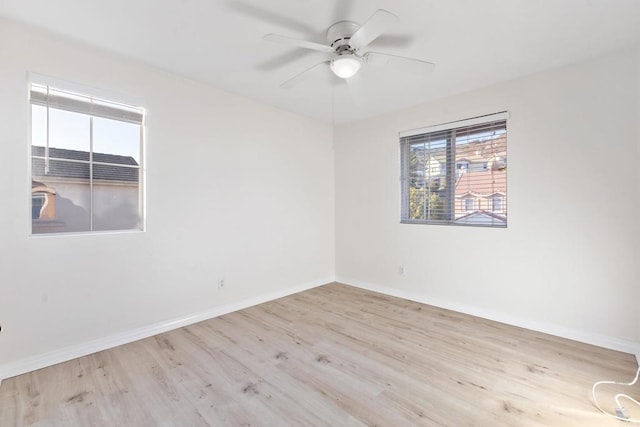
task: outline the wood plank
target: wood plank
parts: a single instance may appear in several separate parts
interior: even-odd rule
[[[3,381],[0,390],[0,426],[132,426],[183,425],[206,426],[234,425],[387,426],[411,425],[444,426],[614,426],[620,423],[599,413],[590,400],[590,385],[600,379],[630,381],[637,367],[633,356],[393,297],[338,284],[330,284],[321,287]],[[621,390],[640,398],[640,385],[634,388],[607,387],[602,389],[603,407],[612,410],[612,395]]]

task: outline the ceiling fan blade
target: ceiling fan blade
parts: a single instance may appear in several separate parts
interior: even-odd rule
[[[392,48],[407,47],[413,42],[414,38],[413,36],[405,35],[401,35],[383,34],[375,40],[375,48]]]
[[[351,37],[349,43],[352,48],[356,50],[362,49],[387,30],[394,23],[398,20],[397,16],[383,9],[378,9]]]
[[[268,34],[263,36],[263,40],[300,47],[304,48],[323,52],[328,53],[334,53],[334,49],[329,46],[309,41],[297,39],[285,36],[274,34]]]
[[[330,61],[325,61],[318,63],[296,75],[283,83],[279,86],[286,89],[293,87],[302,81],[307,77],[308,77],[311,71],[322,65],[328,65]]]
[[[376,66],[390,66],[397,70],[418,74],[427,74],[433,71],[435,67],[434,63],[416,59],[392,55],[373,52],[368,52],[362,56],[367,63]]]

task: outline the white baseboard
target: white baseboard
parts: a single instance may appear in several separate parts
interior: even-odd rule
[[[280,298],[320,286],[335,281],[333,277],[281,290],[212,308],[204,312],[160,322],[121,333],[97,339],[23,359],[0,366],[0,385],[4,379],[22,374],[111,348],[209,319]]]
[[[552,335],[635,355],[640,367],[640,343],[569,328],[547,323],[533,321],[487,310],[479,309],[475,307],[457,304],[430,298],[423,294],[390,287],[376,285],[344,277],[337,277],[336,282],[392,296],[410,300],[470,315]]]
[[[246,308],[300,292],[333,282],[335,278],[321,280],[274,292],[213,308],[207,311],[146,326],[110,336],[56,350],[43,354],[30,357],[0,366],[0,386],[3,380],[15,376],[138,340]],[[569,329],[555,325],[529,321],[467,306],[433,300],[422,294],[389,287],[370,284],[355,280],[339,277],[335,281],[348,285],[443,308],[541,332],[635,355],[640,366],[640,343]]]

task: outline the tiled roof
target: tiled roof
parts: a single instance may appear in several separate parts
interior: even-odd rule
[[[487,196],[497,192],[506,193],[506,170],[489,170],[485,171],[477,171],[461,173],[456,183],[455,194],[458,197],[468,194]]]
[[[504,135],[492,139],[473,141],[466,144],[462,144],[456,145],[456,159],[458,160],[465,159],[474,162],[487,162],[492,160],[497,155],[502,156],[506,156],[507,141]]]
[[[83,163],[89,161],[89,152],[72,150],[53,148],[49,148],[49,171],[45,175],[45,162],[43,158],[45,154],[45,147],[37,146],[32,146],[32,177],[45,177],[89,179],[90,175],[89,163]],[[93,179],[98,180],[138,182],[139,178],[139,168],[121,167],[115,165],[139,166],[133,157],[99,153],[93,153]],[[66,161],[64,160],[74,160],[83,162]],[[110,165],[98,163],[112,163]]]

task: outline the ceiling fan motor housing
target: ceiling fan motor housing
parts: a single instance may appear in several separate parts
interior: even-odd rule
[[[331,47],[340,52],[350,48],[349,42],[351,37],[361,27],[358,23],[351,21],[341,21],[332,25],[327,31],[327,40]]]
[[[339,21],[330,26],[326,32],[327,44],[318,43],[314,41],[302,40],[276,34],[268,34],[263,37],[264,40],[286,44],[321,52],[325,54],[324,60],[282,83],[280,87],[291,88],[312,70],[318,67],[329,65],[330,70],[338,77],[344,79],[349,79],[358,73],[364,64],[393,66],[397,69],[402,69],[418,74],[425,74],[433,69],[434,64],[416,59],[387,54],[371,52],[365,52],[366,47],[389,29],[399,18],[393,14],[383,9],[379,9],[362,25],[352,21]]]

